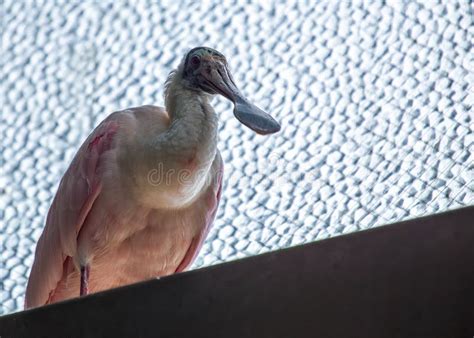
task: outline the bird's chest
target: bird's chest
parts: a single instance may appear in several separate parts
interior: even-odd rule
[[[144,136],[136,136],[131,141],[127,139],[118,154],[117,160],[119,172],[119,181],[130,190],[136,200],[141,204],[150,208],[171,209],[181,209],[186,207],[196,200],[206,187],[210,178],[210,169],[217,152],[216,126],[213,119],[207,124],[197,118],[198,113],[176,121],[162,137],[159,141],[147,143],[143,140]]]
[[[211,154],[204,154],[200,151],[190,151],[169,159],[165,159],[156,162],[156,164],[148,167],[142,171],[140,182],[134,188],[134,193],[138,201],[144,205],[154,208],[175,209],[181,209],[189,205],[199,197],[212,179],[210,170],[214,156],[215,158],[215,151]]]

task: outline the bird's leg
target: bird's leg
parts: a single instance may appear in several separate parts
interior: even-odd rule
[[[80,285],[80,295],[81,297],[87,295],[89,292],[89,275],[90,269],[89,265],[85,265],[87,266],[81,266],[80,270],[81,274]]]

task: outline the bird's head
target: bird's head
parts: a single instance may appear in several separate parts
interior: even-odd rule
[[[260,134],[270,134],[280,131],[280,125],[268,114],[248,101],[239,90],[236,85],[229,70],[225,56],[216,50],[206,47],[198,47],[189,51],[186,55],[183,61],[183,69],[182,74],[185,85],[191,89],[204,92],[212,95],[219,94],[230,100],[234,105],[234,115],[239,121],[251,129]]]

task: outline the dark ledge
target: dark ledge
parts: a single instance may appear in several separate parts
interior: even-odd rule
[[[335,337],[339,338],[354,337],[472,337],[474,333],[474,206],[457,210],[338,237],[189,272],[110,291],[83,298],[14,314],[0,318],[0,337],[210,337]]]

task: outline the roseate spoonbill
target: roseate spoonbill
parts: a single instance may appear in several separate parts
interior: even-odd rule
[[[188,52],[176,70],[170,73],[165,85],[165,107],[143,106],[113,113],[98,126],[81,146],[63,177],[48,214],[45,228],[39,240],[26,292],[25,307],[29,308],[132,283],[185,270],[194,260],[215,217],[221,193],[223,163],[217,148],[217,116],[209,101],[216,94],[221,94],[234,103],[234,114],[239,121],[259,134],[269,134],[279,131],[280,125],[269,115],[250,103],[237,88],[229,71],[225,57],[214,49],[199,46]]]

